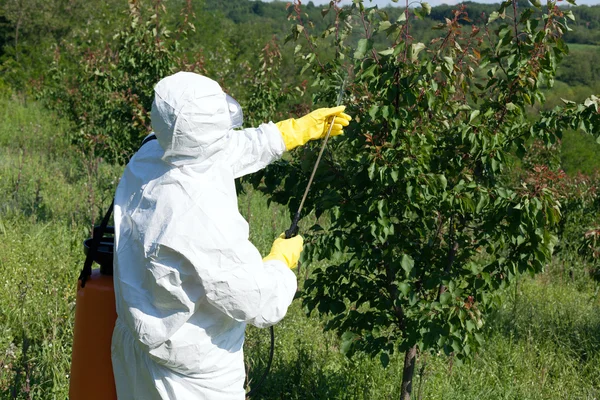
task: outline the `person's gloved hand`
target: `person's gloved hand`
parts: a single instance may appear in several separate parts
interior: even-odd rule
[[[282,135],[287,151],[291,150],[296,147],[303,145],[311,140],[318,139],[325,137],[329,129],[332,117],[336,117],[331,132],[331,136],[336,136],[343,133],[343,127],[348,126],[351,119],[350,115],[344,113],[345,106],[338,106],[338,107],[318,109],[298,119],[290,119],[275,123]]]
[[[291,269],[296,268],[303,248],[303,238],[299,235],[293,237],[289,239],[285,239],[285,235],[283,232],[274,242],[270,254],[262,259],[263,261],[274,260],[278,260],[282,261]]]

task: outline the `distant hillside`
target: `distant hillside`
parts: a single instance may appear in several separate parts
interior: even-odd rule
[[[110,41],[112,37],[125,23],[127,4],[124,0],[107,0],[99,3],[82,0],[59,1],[29,0],[25,1],[7,0],[0,3],[0,77],[13,86],[22,87],[30,82],[44,80],[49,68],[58,55],[65,58],[68,52],[76,51],[83,52]],[[288,19],[287,1],[268,2],[245,0],[200,0],[160,2],[142,1],[152,13],[153,4],[160,4],[168,9],[168,17],[164,22],[173,32],[181,26],[181,9],[188,4],[194,9],[195,17],[191,22],[195,25],[195,32],[189,30],[189,52],[201,52],[207,55],[207,67],[219,68],[219,57],[225,56],[233,63],[247,62],[251,67],[256,65],[259,53],[263,46],[275,36],[281,45],[294,22]],[[567,8],[576,16],[565,36],[565,42],[589,47],[572,46],[572,53],[560,68],[558,79],[570,85],[594,86],[600,79],[600,54],[596,46],[600,45],[600,6],[579,6]],[[431,15],[423,20],[411,20],[411,34],[416,40],[427,43],[441,33],[430,29],[451,16],[456,6],[441,5],[432,8]],[[315,32],[321,32],[332,22],[332,12],[323,17],[321,12],[326,6],[315,6],[313,2],[308,2],[303,8],[304,18],[313,22]],[[465,2],[466,9],[473,24],[483,24],[498,5]],[[392,21],[398,18],[403,9],[399,7],[387,7],[383,10]],[[293,45],[283,47],[284,58],[291,64]],[[520,9],[531,7],[527,1],[520,1]]]

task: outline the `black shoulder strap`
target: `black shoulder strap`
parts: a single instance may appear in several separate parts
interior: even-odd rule
[[[93,239],[85,260],[84,265],[79,277],[81,281],[81,288],[85,287],[86,280],[91,276],[92,270],[92,266],[97,249],[106,230],[114,207],[114,197],[113,200],[102,220],[98,229],[93,229],[92,231]],[[156,134],[151,134],[144,139],[140,147],[141,148],[142,146],[150,141],[157,139]]]
[[[157,139],[156,135],[154,134],[155,133],[151,134],[144,139],[140,147],[140,148],[150,141]]]

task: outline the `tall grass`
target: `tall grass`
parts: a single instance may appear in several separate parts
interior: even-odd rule
[[[12,99],[0,99],[0,108],[4,122],[0,127],[0,399],[67,399],[76,280],[83,261],[82,244],[92,223],[108,205],[121,169],[104,164],[101,160],[88,160],[68,145],[69,127],[36,104]],[[492,318],[488,328],[486,344],[470,363],[460,365],[446,355],[420,355],[413,393],[413,399],[600,399],[600,302],[595,283],[580,279],[574,282],[566,275],[548,272],[535,278],[524,278],[507,292],[507,304]],[[317,315],[306,316],[297,299],[285,319],[276,328],[276,351],[272,371],[257,397],[266,399],[391,399],[399,397],[403,357],[396,355],[385,370],[377,361],[358,356],[349,360],[340,353],[338,340],[334,334],[322,330],[323,320]],[[264,254],[268,251],[274,237],[289,226],[289,214],[281,207],[267,207],[266,199],[258,192],[248,189],[239,199],[240,212],[250,221],[252,240]],[[260,374],[268,353],[268,331],[249,328],[245,349],[251,387]],[[311,265],[304,264],[300,274],[300,282],[310,273]]]
[[[3,123],[0,127],[0,399],[67,399],[76,279],[82,262],[82,240],[88,233],[93,220],[110,199],[108,179],[115,183],[120,171],[95,160],[87,160],[69,146],[66,125],[35,103],[3,98],[0,102]]]

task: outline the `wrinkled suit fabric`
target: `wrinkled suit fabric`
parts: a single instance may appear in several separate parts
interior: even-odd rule
[[[112,340],[112,361],[119,400],[155,400],[244,399],[243,343],[246,323],[265,328],[283,319],[296,291],[296,277],[282,261],[274,260],[265,262],[250,241],[248,225],[238,210],[234,179],[262,168],[281,156],[285,148],[280,132],[273,123],[263,124],[256,128],[235,130],[225,93],[215,81],[197,74],[181,72],[163,79],[156,85],[151,117],[153,130],[158,139],[147,143],[133,156],[126,168],[116,191],[114,212],[115,226],[114,282],[118,318]]]

